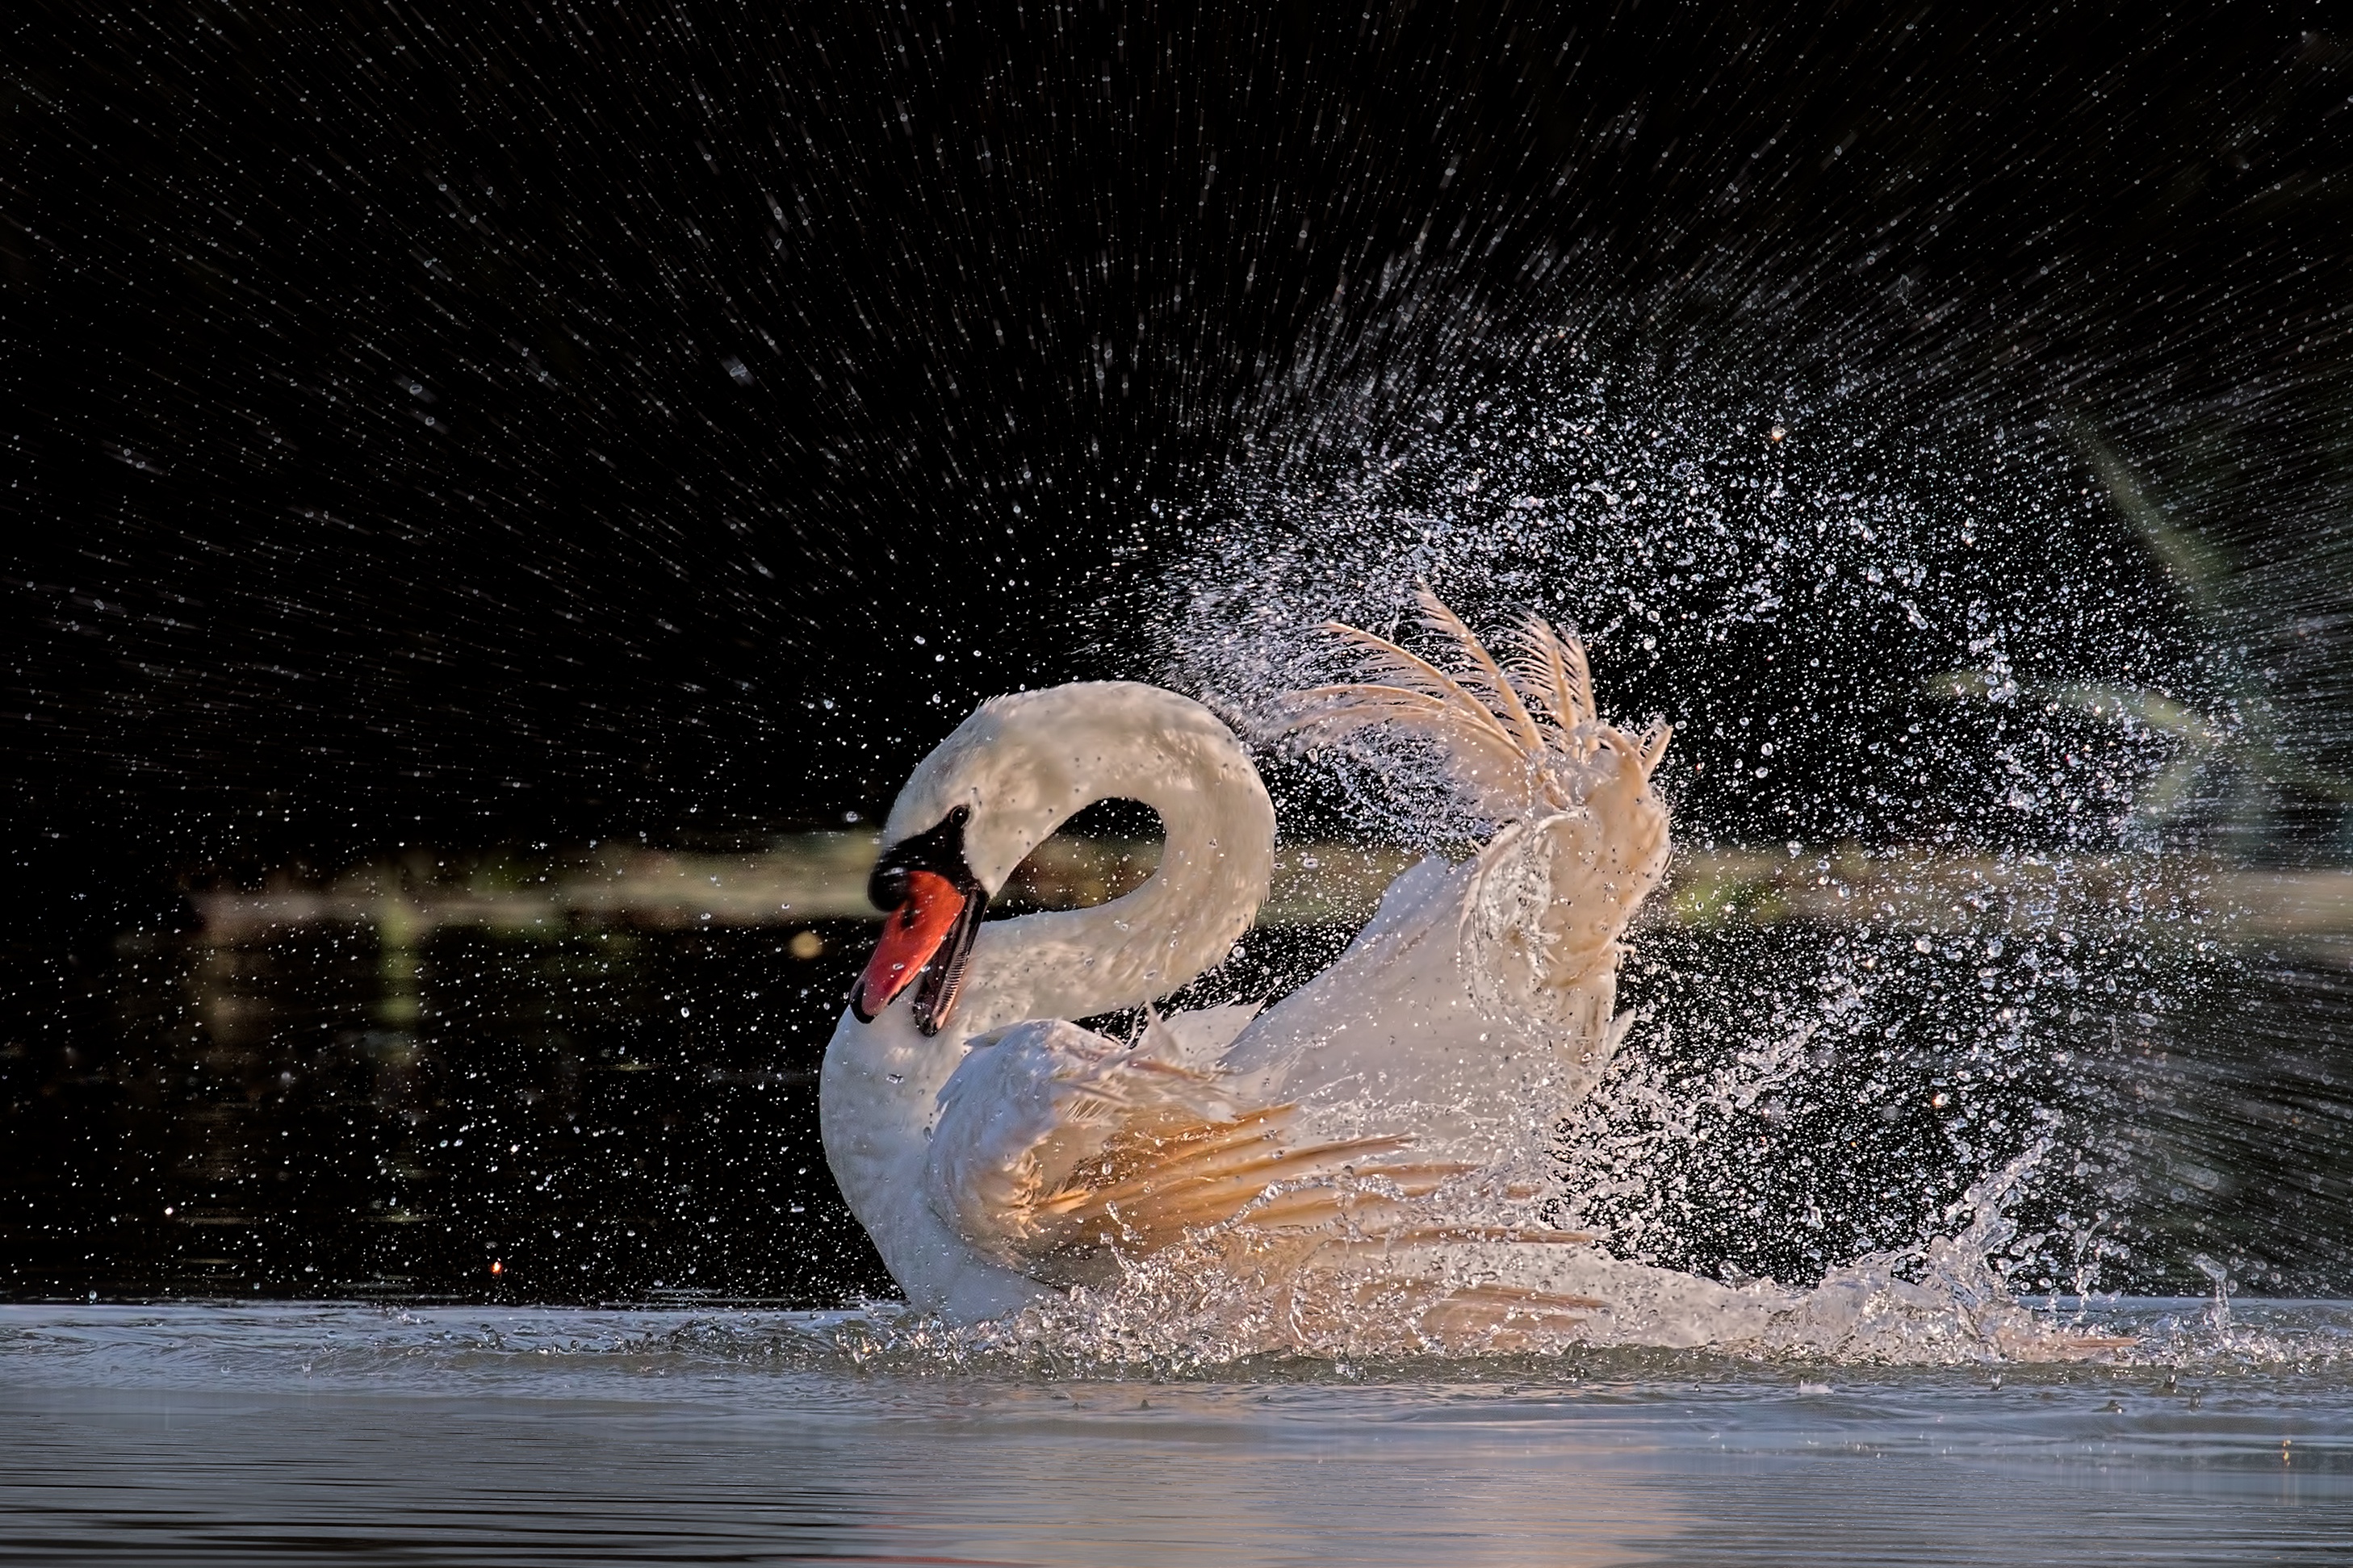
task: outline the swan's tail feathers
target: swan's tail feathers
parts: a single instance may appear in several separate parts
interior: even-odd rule
[[[1463,622],[1425,585],[1418,590],[1423,626],[1448,647],[1451,669],[1362,629],[1331,622],[1324,629],[1360,654],[1363,679],[1293,693],[1285,731],[1333,740],[1384,725],[1435,743],[1444,755],[1450,777],[1475,809],[1498,820],[1542,810],[1571,809],[1630,766],[1646,784],[1665,752],[1672,730],[1660,722],[1635,735],[1599,719],[1589,665],[1582,642],[1532,614],[1516,632],[1509,662],[1499,661]]]

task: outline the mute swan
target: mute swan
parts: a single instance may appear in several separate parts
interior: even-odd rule
[[[1424,624],[1453,647],[1453,672],[1366,632],[1333,626],[1366,661],[1367,680],[1292,695],[1288,729],[1315,739],[1390,725],[1426,740],[1469,805],[1501,828],[1464,864],[1428,858],[1392,884],[1370,923],[1331,968],[1266,1013],[1241,1005],[1151,1020],[1129,1045],[1067,1021],[1162,999],[1225,957],[1267,895],[1275,821],[1257,771],[1226,724],[1192,700],[1134,682],[1082,683],[988,700],[919,765],[888,816],[870,892],[889,919],[825,1056],[820,1086],[823,1142],[843,1193],[914,1306],[967,1324],[999,1317],[1156,1253],[1257,1293],[1276,1339],[1494,1348],[1553,1342],[1599,1310],[1667,1317],[1731,1308],[1747,1324],[1782,1300],[1601,1258],[1539,1217],[1553,1180],[1546,1146],[1561,1115],[1592,1089],[1623,1031],[1613,1005],[1621,933],[1666,864],[1668,816],[1651,784],[1669,731],[1631,734],[1598,718],[1582,647],[1532,616],[1506,668],[1426,589]],[[1158,870],[1141,889],[1102,907],[983,923],[982,911],[1026,855],[1082,807],[1113,796],[1154,806],[1167,835]]]

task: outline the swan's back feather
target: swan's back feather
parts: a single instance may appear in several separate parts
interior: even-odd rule
[[[1144,1055],[1151,1058],[1195,1068],[1209,1068],[1234,1039],[1262,1010],[1263,1003],[1250,1002],[1222,1005],[1165,1015],[1148,1007],[1145,1026],[1137,1044]]]

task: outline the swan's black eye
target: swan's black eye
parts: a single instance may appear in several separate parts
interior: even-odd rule
[[[876,907],[886,911],[899,909],[910,899],[910,876],[919,872],[944,878],[957,891],[968,898],[978,888],[964,858],[963,835],[973,811],[967,804],[953,806],[933,828],[902,840],[886,850],[870,876],[869,897]]]

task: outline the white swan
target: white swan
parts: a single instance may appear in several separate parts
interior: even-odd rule
[[[1271,860],[1273,811],[1254,769],[1229,731],[1200,704],[1143,684],[1104,681],[1018,694],[987,701],[920,764],[890,812],[871,889],[875,904],[892,912],[824,1057],[820,1083],[822,1142],[843,1194],[913,1305],[968,1322],[1003,1315],[1051,1289],[1019,1257],[964,1234],[962,1214],[976,1205],[971,1194],[944,1189],[931,1173],[942,1093],[988,1032],[1027,1020],[1082,1017],[1163,997],[1226,956],[1265,900]],[[1142,888],[1104,905],[982,924],[980,913],[1027,855],[1074,813],[1103,798],[1137,799],[1158,812],[1166,833],[1158,869]],[[978,1061],[981,1068],[1023,1059],[1001,1039]],[[940,1169],[952,1172],[958,1151],[940,1143]]]
[[[1271,859],[1273,813],[1252,764],[1225,724],[1191,700],[1136,683],[1082,683],[987,702],[919,766],[890,813],[871,891],[888,923],[827,1052],[820,1083],[823,1142],[843,1193],[914,1306],[966,1323],[993,1319],[1159,1254],[1259,1303],[1271,1341],[1497,1347],[1572,1333],[1590,1314],[1737,1310],[1746,1322],[1783,1300],[1607,1260],[1541,1220],[1553,1181],[1547,1145],[1561,1115],[1592,1089],[1616,1044],[1615,977],[1624,927],[1662,874],[1668,816],[1650,784],[1668,731],[1632,735],[1597,718],[1581,647],[1532,616],[1507,670],[1426,590],[1425,622],[1457,650],[1453,673],[1368,633],[1334,626],[1368,659],[1370,681],[1294,694],[1289,727],[1326,738],[1377,724],[1419,733],[1474,809],[1502,828],[1466,863],[1428,859],[1392,884],[1373,921],[1328,971],[1263,1015],[1240,1005],[1154,1020],[1123,1045],[1066,1021],[1157,1001],[1224,958],[1264,901]],[[1024,857],[1078,809],[1113,796],[1151,805],[1167,830],[1159,869],[1138,891],[1097,908],[982,924],[981,912]]]

